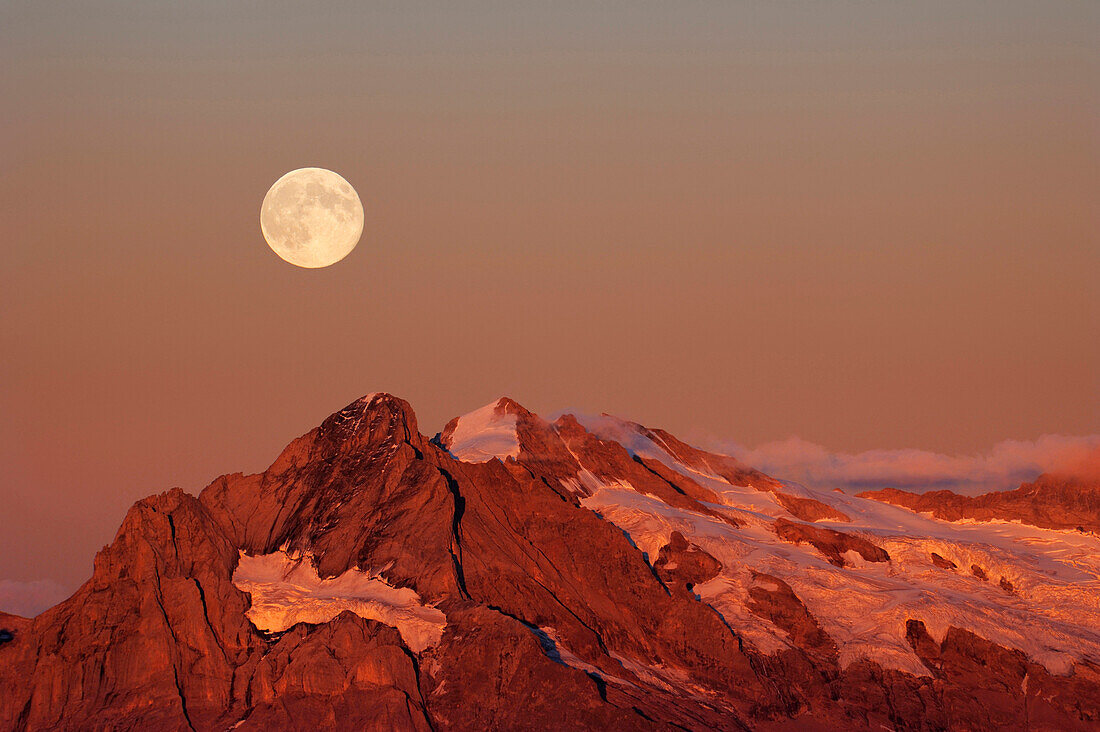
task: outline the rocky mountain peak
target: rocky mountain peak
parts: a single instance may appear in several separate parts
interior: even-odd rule
[[[528,409],[511,398],[506,396],[501,396],[494,404],[495,406],[494,411],[500,414],[511,414],[519,416],[528,416],[532,414]]]
[[[419,433],[416,416],[409,402],[387,393],[373,393],[358,399],[324,420],[317,430],[317,443],[322,444],[333,444],[345,451],[374,448],[383,445],[404,442],[419,448],[423,441]]]
[[[178,488],[137,502],[114,539],[96,558],[93,577],[72,598],[30,620],[0,614],[0,729],[31,730],[92,728],[202,730],[386,728],[416,730],[605,728],[720,730],[812,728],[973,729],[1003,728],[1086,729],[1100,723],[1100,615],[1096,601],[1100,545],[1090,532],[1055,528],[1095,516],[1094,496],[1075,483],[1049,479],[975,503],[937,496],[951,511],[937,519],[866,498],[795,486],[659,430],[609,416],[562,415],[552,423],[505,397],[454,420],[431,443],[420,435],[411,406],[390,394],[370,394],[350,404],[289,445],[264,473],[222,475],[195,497]],[[997,522],[1009,509],[1019,523]]]
[[[434,442],[457,458],[472,462],[486,462],[495,458],[502,460],[517,457],[523,447],[520,433],[533,421],[539,421],[538,417],[510,397],[503,397],[478,409],[449,421],[442,431],[434,438]]]

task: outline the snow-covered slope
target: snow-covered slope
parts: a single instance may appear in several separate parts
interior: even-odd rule
[[[517,433],[515,418],[491,405],[458,420],[450,450],[461,459],[484,460],[487,454],[517,457],[521,452],[520,437],[537,429],[558,433],[568,448],[569,462],[558,474],[562,487],[578,497],[581,504],[622,529],[653,563],[675,530],[723,565],[717,576],[694,587],[696,594],[718,611],[733,630],[768,654],[791,644],[788,632],[753,611],[752,591],[771,576],[786,582],[838,647],[842,665],[864,658],[917,675],[930,675],[906,638],[908,619],[921,619],[936,641],[951,627],[967,630],[1006,647],[1019,649],[1054,673],[1066,673],[1076,660],[1100,661],[1100,541],[1093,535],[1004,522],[946,522],[868,499],[791,484],[761,474],[729,457],[696,449],[665,433],[610,416],[563,416],[551,423],[531,415]],[[658,463],[712,500],[673,501],[651,489],[647,472],[627,473],[636,466],[614,462],[611,446],[619,446],[652,473]],[[888,561],[868,561],[851,547],[868,543],[888,553]],[[587,443],[568,432],[582,426]],[[496,445],[492,450],[467,446]]]
[[[862,657],[918,675],[929,675],[906,640],[906,620],[919,617],[938,641],[950,626],[965,629],[1005,646],[1022,650],[1053,672],[1067,672],[1074,659],[1100,659],[1100,544],[1094,537],[1005,523],[953,525],[883,506],[854,498],[844,507],[860,517],[850,524],[834,524],[831,528],[865,536],[890,554],[890,562],[868,563],[853,552],[845,554],[845,567],[834,566],[809,544],[790,545],[781,540],[766,521],[754,516],[738,529],[716,519],[674,507],[620,486],[609,486],[581,502],[622,528],[652,558],[676,530],[723,564],[719,576],[694,588],[698,595],[717,609],[731,626],[766,653],[785,645],[787,633],[755,616],[749,608],[756,572],[776,576],[786,581],[840,648],[842,664]],[[724,492],[725,506],[751,516],[757,507],[736,506],[738,491]],[[936,568],[931,558],[933,552],[958,565],[958,570]],[[976,577],[970,567],[978,566],[988,579]]]
[[[348,609],[363,618],[376,620],[397,628],[408,647],[417,652],[438,644],[447,622],[443,611],[422,604],[416,592],[411,589],[393,587],[382,579],[356,569],[350,569],[337,577],[325,579],[319,577],[308,556],[292,556],[280,551],[265,555],[250,556],[242,552],[232,579],[237,588],[250,594],[252,603],[246,617],[259,629],[268,632],[281,632],[298,623],[324,624]]]
[[[500,400],[458,418],[450,423],[444,434],[448,437],[448,449],[457,459],[467,462],[485,462],[494,458],[518,457],[520,446],[516,431],[517,415],[505,412],[504,400]]]

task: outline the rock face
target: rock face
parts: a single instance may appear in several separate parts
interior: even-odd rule
[[[1075,530],[1100,534],[1100,480],[1093,477],[1066,475],[1043,474],[1034,481],[1011,491],[989,493],[977,496],[966,496],[943,490],[919,494],[893,489],[887,489],[860,493],[862,497],[898,505],[917,512],[927,512],[942,520],[955,521],[970,519],[984,521],[997,520],[1016,521],[1043,528]]]
[[[662,548],[653,566],[659,576],[666,585],[681,584],[690,591],[696,584],[700,584],[715,578],[721,569],[721,563],[707,552],[691,543],[678,531],[673,531],[670,536],[669,543]]]
[[[356,401],[289,445],[263,474],[219,477],[196,497],[177,489],[145,499],[131,508],[113,542],[97,555],[92,577],[72,598],[31,620],[0,614],[0,646],[0,730],[541,729],[838,729],[884,727],[896,729],[1083,729],[1100,724],[1100,671],[1087,656],[1100,642],[1084,628],[1060,654],[1066,665],[1055,674],[1025,651],[952,625],[929,631],[919,605],[892,598],[889,608],[906,616],[870,629],[870,637],[896,643],[908,666],[862,642],[830,606],[843,607],[868,586],[876,598],[908,572],[930,572],[983,599],[982,615],[1027,603],[1042,579],[998,567],[1002,588],[930,566],[926,545],[909,567],[907,544],[858,517],[872,515],[874,502],[811,493],[655,430],[612,418],[561,417],[551,423],[506,399],[452,422],[432,441],[421,435],[410,406],[396,397],[379,393]],[[293,618],[300,602],[337,609],[319,619],[263,631],[249,620],[262,588],[265,613]],[[442,624],[442,630],[412,636],[402,618]],[[961,566],[964,544],[938,539],[954,551]],[[244,555],[250,568],[247,583],[237,571]],[[877,618],[856,607],[859,622]],[[824,602],[811,588],[831,588]]]
[[[890,562],[890,556],[886,551],[866,539],[840,531],[794,522],[780,518],[774,524],[775,531],[782,539],[798,544],[807,543],[815,547],[834,565],[842,566],[846,564],[844,555],[848,552],[853,552],[868,562]]]
[[[937,567],[941,569],[955,570],[958,566],[953,562],[943,557],[935,552],[931,552],[930,555],[932,563]]]

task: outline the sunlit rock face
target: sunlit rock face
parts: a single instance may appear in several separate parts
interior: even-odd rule
[[[1044,474],[1012,491],[995,492],[977,496],[965,496],[946,491],[936,491],[918,494],[892,489],[861,493],[864,497],[901,506],[948,521],[972,520],[981,522],[1008,521],[1046,528],[1076,531],[1080,533],[1100,534],[1100,477],[1094,476]]]
[[[0,729],[579,729],[887,728],[892,729],[1088,729],[1100,724],[1100,543],[1090,529],[1055,527],[1024,511],[1008,516],[924,514],[884,502],[793,485],[724,456],[692,447],[666,432],[608,416],[560,415],[548,420],[505,398],[453,421],[431,441],[421,434],[409,404],[388,394],[371,394],[349,405],[288,446],[265,473],[222,476],[195,497],[177,489],[134,505],[113,542],[97,556],[93,576],[72,598],[32,620],[0,615],[0,628],[12,637],[0,645]],[[1078,496],[1054,489],[1034,498],[1049,505]],[[1010,498],[1019,507],[1033,492]]]

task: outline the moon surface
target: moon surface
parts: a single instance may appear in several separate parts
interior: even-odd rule
[[[283,260],[302,268],[322,268],[338,262],[352,251],[360,239],[364,224],[364,214],[361,202],[354,188],[341,175],[322,168],[303,168],[286,173],[271,186],[262,203],[260,215],[261,231],[270,248]]]

